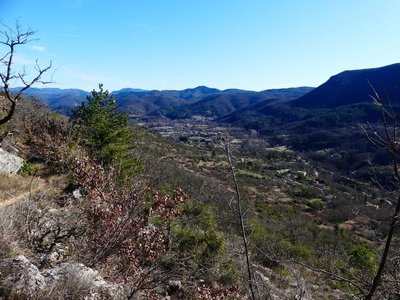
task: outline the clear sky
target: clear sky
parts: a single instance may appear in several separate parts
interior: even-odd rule
[[[20,23],[37,31],[36,35],[39,39],[18,50],[17,63],[30,66],[37,57],[42,64],[53,60],[55,73],[52,87],[92,89],[101,81],[108,90],[115,90],[125,87],[149,89],[181,89],[203,85],[220,89],[235,88],[254,90],[295,86],[318,86],[331,76],[343,70],[376,67],[400,62],[400,0],[113,0],[0,0],[0,20],[9,26],[19,17]]]

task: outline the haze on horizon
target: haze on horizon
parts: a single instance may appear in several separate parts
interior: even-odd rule
[[[400,2],[396,0],[304,0],[300,1],[290,0],[217,0],[173,0],[121,1],[89,0],[44,0],[34,1],[22,0],[0,1],[0,21],[11,26],[18,17],[21,24],[38,31],[36,37],[41,38],[18,50],[15,63],[31,67],[37,57],[41,63],[53,60],[56,83],[45,87],[76,88],[91,90],[101,82],[108,90],[116,90],[127,87],[146,89],[183,89],[204,85],[220,89],[236,88],[254,90],[300,86],[318,86],[335,74],[345,70],[378,67],[400,62],[400,39],[396,37],[400,31],[400,21],[398,17]]]

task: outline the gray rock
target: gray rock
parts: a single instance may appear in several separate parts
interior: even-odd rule
[[[44,288],[46,284],[44,276],[42,275],[37,267],[31,263],[29,261],[25,256],[17,256],[17,257],[3,261],[0,265],[0,270],[1,286],[11,295],[35,295]]]
[[[173,291],[178,291],[183,289],[182,282],[179,280],[170,280],[169,283],[169,289]]]
[[[75,189],[72,193],[73,198],[79,201],[80,201],[84,198],[83,197],[81,193],[80,189]]]
[[[0,284],[7,296],[22,296],[22,297],[39,299],[45,296],[48,298],[59,299],[61,296],[73,299],[82,299],[93,300],[110,299],[117,300],[126,298],[125,286],[108,282],[101,277],[98,272],[79,263],[71,262],[60,264],[59,266],[41,271],[24,256],[19,256],[13,259],[5,259],[0,262]]]
[[[80,263],[70,262],[62,264],[56,268],[43,271],[43,276],[47,278],[49,285],[54,286],[60,285],[72,287],[71,292],[86,296],[85,299],[123,299],[125,294],[124,288],[122,286],[105,281],[98,273],[98,272]]]
[[[23,159],[6,151],[1,148],[0,149],[0,172],[8,174],[15,174],[19,171],[23,164]]]

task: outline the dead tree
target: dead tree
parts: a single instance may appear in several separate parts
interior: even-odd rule
[[[377,92],[373,88],[374,94],[372,97],[374,103],[378,108],[381,115],[381,122],[383,129],[383,133],[378,133],[371,125],[368,129],[364,129],[367,136],[372,143],[379,148],[384,149],[390,154],[392,171],[396,184],[397,189],[399,190],[400,182],[399,158],[400,144],[400,139],[397,126],[397,117],[394,110],[389,110],[384,107],[382,99]],[[368,293],[365,298],[367,300],[371,300],[372,299],[381,283],[384,272],[387,259],[390,251],[393,238],[400,214],[400,191],[397,192],[397,198],[392,203],[394,208],[389,225],[384,248],[377,272],[376,273]]]
[[[47,66],[43,67],[40,66],[37,60],[36,60],[34,68],[36,72],[33,77],[29,77],[24,67],[19,71],[14,70],[14,62],[16,50],[18,47],[26,44],[34,40],[33,37],[36,32],[29,29],[25,30],[22,29],[18,21],[16,21],[14,28],[4,25],[3,24],[3,29],[0,33],[1,38],[0,45],[5,49],[5,53],[1,54],[0,59],[0,76],[4,97],[0,98],[0,102],[5,101],[9,106],[6,111],[6,115],[0,118],[0,126],[11,120],[14,114],[16,106],[24,91],[25,91],[36,83],[40,83],[45,84],[53,82],[42,80],[42,76],[51,69],[52,65],[51,61]],[[12,86],[20,86],[16,91],[12,91]]]
[[[246,262],[247,276],[248,285],[250,296],[252,300],[256,300],[255,284],[254,279],[254,274],[251,261],[250,254],[248,236],[245,226],[245,216],[247,211],[244,211],[239,186],[236,175],[236,171],[234,165],[232,161],[232,156],[228,138],[227,139],[226,143],[223,144],[226,155],[228,160],[229,168],[232,178],[234,186],[235,194],[234,198],[232,200],[229,206],[237,218],[239,222],[240,228],[240,232],[244,250],[244,254]]]

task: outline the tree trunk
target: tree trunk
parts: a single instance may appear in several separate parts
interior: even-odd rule
[[[14,114],[16,105],[16,102],[12,101],[14,102],[11,102],[11,107],[8,112],[6,116],[1,119],[0,120],[0,125],[4,125],[5,124],[11,120]]]
[[[389,252],[391,244],[392,239],[394,234],[394,230],[397,223],[400,211],[400,196],[399,194],[397,201],[396,208],[391,220],[390,227],[385,245],[384,251],[380,262],[378,270],[374,278],[372,285],[368,294],[365,299],[366,300],[372,300],[372,298],[375,293],[378,286],[379,286]]]

